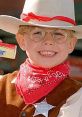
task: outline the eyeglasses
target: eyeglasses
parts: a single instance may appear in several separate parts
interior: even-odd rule
[[[68,35],[66,31],[62,29],[54,29],[56,28],[52,29],[47,30],[49,29],[46,30],[45,28],[32,27],[31,31],[29,28],[28,32],[30,32],[26,35],[29,35],[30,39],[35,42],[39,42],[45,40],[45,36],[50,33],[53,39],[56,43],[62,43],[66,42],[67,38]]]

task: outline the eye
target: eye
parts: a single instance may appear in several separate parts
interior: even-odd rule
[[[43,34],[43,32],[39,30],[36,30],[32,32],[30,36],[32,40],[37,41],[42,40]]]
[[[55,31],[54,35],[63,36],[64,36],[62,33],[56,32]]]
[[[65,35],[62,33],[58,32],[54,32],[53,35],[55,39],[60,39],[64,37]]]
[[[36,32],[33,32],[33,35],[41,35],[43,33],[39,31]]]

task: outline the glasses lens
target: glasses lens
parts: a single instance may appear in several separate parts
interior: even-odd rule
[[[60,43],[62,43],[66,41],[67,34],[62,32],[55,31],[53,34],[53,38],[55,42]]]
[[[38,28],[33,29],[30,33],[30,36],[33,41],[41,41],[44,37],[45,33],[42,29]]]

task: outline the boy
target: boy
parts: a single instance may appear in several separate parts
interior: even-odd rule
[[[21,14],[21,19],[22,20],[7,16],[0,16],[0,28],[6,31],[16,34],[16,38],[19,45],[26,53],[28,57],[25,62],[21,65],[19,71],[16,71],[11,74],[8,74],[4,76],[1,80],[0,89],[1,90],[0,97],[0,116],[3,117],[58,117],[81,117],[82,105],[82,101],[81,103],[82,97],[82,84],[76,81],[72,80],[69,76],[69,63],[67,62],[67,58],[68,56],[73,50],[77,41],[77,39],[82,37],[82,32],[81,30],[82,26],[76,26],[75,27],[76,23],[74,20],[74,1],[72,0],[64,0],[60,1],[56,0],[30,0],[26,0],[22,15]],[[69,7],[65,6],[67,3]]]

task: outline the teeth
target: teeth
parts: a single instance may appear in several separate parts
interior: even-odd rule
[[[44,56],[53,56],[55,53],[56,52],[50,51],[40,51],[40,54]]]

